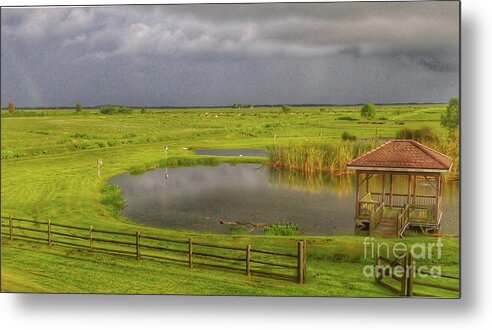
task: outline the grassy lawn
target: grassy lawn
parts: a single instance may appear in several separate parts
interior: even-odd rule
[[[410,106],[382,106],[374,123],[361,120],[357,107],[312,107],[294,108],[292,113],[284,114],[277,108],[239,109],[225,109],[149,110],[146,114],[102,116],[93,110],[84,110],[86,114],[76,115],[73,110],[45,111],[51,115],[27,117],[9,117],[2,114],[2,166],[1,177],[2,217],[9,214],[30,219],[51,220],[58,223],[125,231],[141,230],[163,236],[178,238],[193,237],[197,240],[228,244],[252,244],[259,247],[293,250],[298,237],[238,236],[199,233],[179,230],[149,228],[122,217],[101,203],[101,190],[112,176],[128,171],[133,166],[156,162],[164,158],[163,146],[169,146],[169,157],[201,158],[194,155],[193,148],[262,148],[273,143],[273,135],[277,135],[276,143],[281,144],[302,140],[339,139],[343,131],[348,131],[360,138],[395,137],[397,130],[405,127],[416,128],[430,125],[440,134],[447,134],[439,125],[439,115],[446,105]],[[392,296],[391,292],[375,284],[373,278],[365,277],[362,272],[364,265],[375,262],[364,257],[363,237],[349,237],[308,237],[308,281],[305,285],[254,276],[249,279],[242,274],[199,268],[191,270],[180,264],[144,260],[137,261],[129,257],[111,255],[17,240],[2,242],[2,291],[31,292],[86,292],[266,295]],[[444,247],[442,260],[431,261],[440,264],[445,272],[455,274],[459,273],[459,241],[454,238],[443,238]],[[218,161],[247,162],[262,162],[262,158],[246,157],[216,157]],[[435,238],[417,237],[404,240],[407,244],[414,242],[434,242]],[[101,177],[97,177],[97,158],[103,158]],[[382,240],[394,244],[396,240]]]

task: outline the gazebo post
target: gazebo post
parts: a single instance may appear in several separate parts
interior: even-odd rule
[[[436,225],[438,220],[439,214],[438,214],[440,209],[439,200],[440,190],[441,184],[441,180],[440,176],[442,175],[437,175],[435,176],[436,182],[436,190],[435,197],[436,195],[435,206],[436,209],[435,214],[435,219]]]
[[[356,215],[358,218],[359,214],[359,182],[360,172],[358,171],[356,171]]]
[[[369,173],[366,173],[366,194],[370,192],[369,189],[369,181],[371,177]]]
[[[412,176],[410,175],[408,175],[407,193],[407,204],[410,204],[411,186],[411,180]]]
[[[393,174],[390,174],[390,190],[389,203],[389,207],[392,208],[393,204]]]
[[[385,174],[382,174],[382,202],[384,206],[385,204],[385,176],[386,178]]]
[[[416,195],[417,179],[417,175],[414,175],[413,178],[413,200],[412,204],[416,205]]]

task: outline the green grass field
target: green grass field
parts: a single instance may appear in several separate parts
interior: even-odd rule
[[[148,109],[145,115],[136,110],[130,115],[101,115],[95,110],[84,110],[82,114],[76,114],[74,110],[28,110],[36,116],[13,116],[2,112],[2,170],[1,177],[2,217],[11,213],[18,217],[43,220],[49,219],[61,223],[118,230],[143,230],[167,237],[193,237],[218,243],[251,244],[261,247],[291,248],[298,237],[241,236],[204,234],[185,231],[147,228],[117,214],[101,202],[101,190],[112,176],[128,171],[133,167],[154,164],[164,158],[163,146],[169,146],[169,157],[185,157],[191,163],[204,157],[194,155],[193,148],[262,148],[273,143],[273,136],[277,134],[276,143],[280,145],[301,141],[338,140],[345,130],[361,139],[380,137],[393,139],[400,128],[432,127],[438,134],[445,136],[448,132],[439,125],[439,117],[446,105],[380,106],[376,120],[367,121],[360,118],[359,107],[294,107],[292,113],[285,114],[278,108],[232,109]],[[363,252],[362,237],[306,237],[309,242],[308,283],[302,285],[278,280],[254,277],[247,279],[244,275],[199,268],[191,270],[178,264],[133,259],[27,242],[2,240],[2,291],[37,292],[95,292],[192,294],[378,296],[394,294],[375,284],[373,279],[364,277],[362,271],[363,266],[374,262],[361,257]],[[444,238],[444,256],[439,262],[447,273],[457,274],[459,270],[459,240],[454,238]],[[215,157],[217,161],[246,162],[262,162],[262,158],[246,157]],[[404,243],[436,241],[430,237],[407,238]],[[103,158],[101,177],[97,177],[97,158]],[[383,240],[392,243],[396,240]]]

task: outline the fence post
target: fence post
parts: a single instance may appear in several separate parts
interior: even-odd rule
[[[193,239],[189,238],[188,243],[188,250],[189,264],[189,268],[192,269],[193,267],[193,259],[192,261],[193,249],[192,240]]]
[[[136,259],[139,260],[140,260],[140,235],[139,231],[136,231]]]
[[[298,241],[298,252],[297,277],[298,283],[303,283],[304,279],[303,272],[303,259],[304,261],[303,252],[304,248],[303,245],[304,245],[302,241]]]
[[[378,283],[380,282],[382,278],[380,278],[381,263],[381,259],[378,257],[376,260],[374,273],[375,275],[375,282]]]
[[[90,246],[90,250],[93,251],[93,226],[91,225],[89,229],[89,236]]]
[[[50,246],[52,245],[52,241],[51,228],[51,220],[48,220],[48,241]]]
[[[408,253],[407,266],[408,271],[407,286],[407,291],[406,295],[409,296],[413,296],[413,287],[414,271],[414,267],[413,262],[414,264],[413,256],[411,252]]]
[[[13,240],[13,216],[11,213],[9,216],[9,228],[10,240]]]
[[[400,265],[403,267],[403,273],[401,277],[402,277],[400,281],[400,295],[402,296],[406,296],[406,292],[407,274],[407,268],[408,260],[407,262],[408,256],[408,254],[404,256],[403,265],[399,264],[397,264],[397,266]]]
[[[246,275],[249,276],[250,276],[250,269],[251,251],[251,245],[247,245],[246,252]]]
[[[303,283],[305,283],[307,278],[307,242],[305,239],[303,242],[303,249],[304,247],[303,254],[303,258],[304,256],[303,263]]]

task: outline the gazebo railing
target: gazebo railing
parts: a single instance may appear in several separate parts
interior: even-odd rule
[[[412,195],[408,201],[408,195],[404,194],[393,194],[393,207],[397,207],[404,208],[406,204],[411,204],[423,207],[431,206],[436,204],[436,197],[427,195],[416,195],[414,199]],[[382,202],[382,193],[377,193],[371,192],[371,196],[374,201],[378,202]],[[390,194],[386,192],[385,197],[385,205],[389,205]]]
[[[397,217],[397,237],[403,237],[403,234],[406,229],[409,225],[410,221],[410,206],[408,203],[399,213]]]
[[[370,218],[371,214],[373,214],[375,209],[381,204],[381,202],[375,201],[358,201],[359,204],[357,217],[362,218]]]
[[[384,204],[382,203],[381,202],[379,206],[370,216],[369,229],[369,233],[371,236],[371,232],[377,228],[383,217],[384,213]]]

